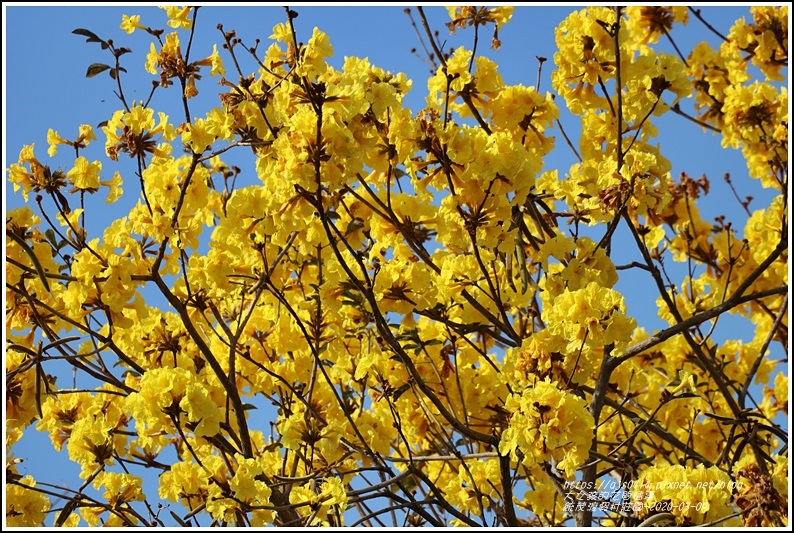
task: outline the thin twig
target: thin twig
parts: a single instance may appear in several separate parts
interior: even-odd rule
[[[715,132],[720,134],[722,130],[711,125],[697,119],[682,111],[678,103],[672,106],[667,106],[675,113],[683,117],[700,126]]]
[[[739,405],[744,408],[747,395],[753,378],[758,370],[770,344],[774,338],[781,323],[787,312],[788,302],[788,294],[786,294],[781,305],[780,310],[773,323],[768,335],[763,344],[756,359],[748,373],[739,396]]]
[[[556,123],[569,147],[572,151],[576,157],[579,163],[584,162],[581,156],[566,133],[559,119],[556,119]]]
[[[701,16],[700,9],[696,9],[690,6],[689,5],[689,10],[694,14],[696,18],[702,22],[708,29],[714,33],[721,39],[726,42],[728,42],[728,38],[726,37],[711,25]]]

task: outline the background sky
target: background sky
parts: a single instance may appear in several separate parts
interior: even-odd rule
[[[111,54],[71,31],[82,27],[133,51],[122,58],[124,90],[128,100],[147,98],[154,78],[142,69],[152,37],[140,30],[129,36],[119,28],[122,15],[140,14],[142,24],[167,30],[165,12],[149,4],[135,7],[37,7],[3,4],[3,168],[16,162],[21,146],[35,142],[37,158],[47,161],[47,129],[53,128],[66,138],[75,138],[79,124],[99,124],[122,106],[113,94],[115,82],[105,73],[87,80],[86,67],[95,62],[112,63]],[[376,7],[325,6],[293,8],[300,14],[295,22],[299,40],[306,43],[316,25],[329,35],[335,52],[329,63],[340,69],[345,56],[368,57],[372,64],[393,72],[405,72],[414,83],[405,103],[415,111],[424,108],[429,67],[410,51],[415,47],[421,55],[422,48],[404,6],[384,5]],[[699,204],[704,221],[724,213],[737,229],[743,228],[747,217],[721,177],[729,171],[740,197],[755,196],[751,210],[765,206],[772,195],[747,177],[746,164],[738,151],[721,148],[718,138],[673,113],[656,120],[662,152],[673,164],[672,177],[677,178],[683,170],[695,178],[706,172],[712,185],[709,201]],[[539,90],[551,90],[550,75],[553,69],[554,29],[573,7],[518,6],[511,21],[498,33],[503,44],[500,52],[489,49],[490,31],[482,31],[478,51],[497,61],[506,84],[537,85],[538,56],[546,57]],[[208,5],[199,9],[191,59],[206,57],[212,52],[212,44],[222,42],[218,22],[250,45],[258,37],[262,42],[259,49],[264,54],[273,25],[286,19],[282,6],[224,6]],[[47,434],[30,431],[14,449],[16,456],[27,459],[18,469],[43,481],[73,485],[78,468],[68,462],[65,449],[60,456],[52,450]],[[104,192],[99,193],[89,228],[89,236],[100,236],[106,224],[125,213],[137,200],[137,179],[128,160],[115,167],[104,155],[104,135],[97,129],[98,140],[80,155],[103,161],[103,180],[119,167],[126,181],[123,199],[109,207],[104,201]],[[633,269],[621,271],[618,288],[626,297],[629,314],[648,330],[665,326],[656,316],[655,297],[647,273]],[[445,50],[463,45],[471,47],[473,32],[465,29],[450,37],[444,25],[450,18],[441,7],[426,7],[433,28],[439,30]],[[693,16],[686,27],[676,26],[672,34],[685,56],[696,42],[707,40],[717,47],[716,38]],[[734,21],[743,16],[751,20],[747,7],[701,7],[704,17],[725,35]],[[210,77],[198,81],[199,96],[190,103],[195,116],[203,116],[210,107],[218,105],[217,93],[224,92]],[[752,339],[752,329],[740,319],[726,314],[715,332],[715,339],[735,338]],[[563,177],[575,159],[556,128],[557,147],[546,160],[546,168],[557,168]],[[150,106],[173,117],[181,116],[178,89],[157,92]],[[578,119],[567,113],[560,98],[562,124],[575,144],[579,132]],[[224,154],[223,159],[243,167],[239,185],[257,183],[250,158],[239,163]],[[74,152],[63,145],[50,163],[54,168],[70,169]],[[23,205],[22,196],[14,196],[12,186],[6,182],[5,209]],[[620,264],[619,247],[630,235],[618,232],[613,250],[616,264]],[[235,79],[233,65],[226,51],[221,51],[230,81]],[[241,62],[244,73],[256,72],[253,63],[244,57]],[[61,387],[71,384],[71,373],[58,377]],[[771,351],[778,359],[786,356],[776,344]],[[156,479],[149,479],[144,487],[156,492]],[[666,41],[660,49],[675,53]],[[681,108],[690,109],[691,103],[684,101]],[[672,278],[678,283],[683,275]]]

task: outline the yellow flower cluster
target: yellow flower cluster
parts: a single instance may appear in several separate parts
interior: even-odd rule
[[[630,36],[628,42],[635,47],[644,55],[654,54],[653,48],[646,45],[657,43],[661,35],[669,35],[675,23],[687,24],[689,19],[687,6],[626,6],[625,12],[627,28]]]
[[[302,516],[308,517],[307,525],[316,526],[329,526],[329,513],[333,512],[339,525],[343,525],[343,514],[347,507],[348,498],[341,480],[337,478],[328,478],[319,483],[313,481],[301,486],[294,487],[290,494],[290,503],[298,505],[297,509]]]
[[[500,477],[499,462],[496,458],[472,462],[465,467],[461,466],[456,477],[450,476],[450,481],[443,490],[449,495],[449,502],[457,508],[471,513],[477,516],[482,515],[482,511],[491,507],[491,501],[499,501],[501,487],[499,481]]]
[[[643,471],[633,485],[632,492],[632,501],[643,504],[638,516],[642,518],[653,512],[668,512],[674,515],[677,525],[700,525],[723,518],[729,519],[722,524],[727,525],[737,525],[737,518],[728,518],[734,512],[731,503],[732,488],[735,484],[727,474],[715,467],[707,468],[701,465],[696,468],[679,465],[652,466]]]
[[[499,446],[500,455],[510,455],[512,460],[520,462],[528,467],[550,461],[556,462],[556,466],[569,479],[573,479],[576,471],[587,459],[593,436],[594,421],[583,399],[563,390],[549,380],[538,382],[521,393],[509,396],[505,402],[505,409],[511,413],[510,425],[502,434]],[[582,428],[572,433],[569,428]]]
[[[5,510],[6,524],[10,527],[35,527],[43,525],[47,513],[50,509],[50,502],[44,494],[30,489],[37,485],[32,476],[28,475],[20,479],[20,484],[7,485],[5,490],[6,512]]]
[[[607,108],[605,97],[596,95],[595,88],[601,83],[605,83],[614,78],[616,70],[614,41],[608,30],[608,26],[616,21],[614,10],[606,7],[594,7],[571,13],[555,30],[556,43],[558,50],[553,58],[557,68],[552,72],[552,86],[564,98],[571,112],[580,115],[586,108]],[[620,42],[629,42],[624,36]]]
[[[141,435],[153,434],[171,427],[172,422],[184,416],[193,428],[193,432],[197,437],[215,435],[219,429],[219,425],[225,418],[222,406],[225,401],[220,385],[195,379],[195,374],[183,368],[152,368],[140,380],[139,391],[129,395],[125,402],[125,408],[135,420],[136,427]]]
[[[779,71],[787,64],[788,36],[788,7],[757,6],[750,9],[754,20],[750,25],[743,19],[737,21],[717,51],[704,42],[698,44],[689,56],[687,73],[694,80],[695,106],[699,112],[701,121],[721,129],[723,146],[740,147],[747,161],[750,176],[760,180],[764,187],[782,188],[776,174],[788,166],[788,92],[786,86],[778,87],[768,82],[784,80]],[[750,63],[762,70],[766,82],[746,84],[753,76],[747,71]]]
[[[33,423],[81,469],[80,476],[102,496],[59,518],[66,525],[132,525],[140,523],[139,502],[150,502],[131,466],[160,469],[158,496],[225,524],[263,526],[277,524],[342,526],[372,494],[430,501],[443,495],[460,525],[494,514],[510,522],[507,504],[524,512],[533,525],[561,525],[569,512],[552,472],[572,481],[605,469],[640,473],[630,493],[640,520],[670,511],[679,525],[703,525],[745,510],[727,523],[770,526],[785,521],[787,469],[776,439],[743,441],[737,432],[753,419],[762,434],[788,406],[788,379],[771,356],[756,361],[772,340],[784,342],[789,318],[778,314],[790,276],[782,242],[789,213],[784,193],[748,215],[743,231],[702,217],[697,202],[709,191],[709,178],[671,177],[672,164],[653,140],[662,115],[679,112],[690,95],[703,127],[718,130],[724,147],[741,148],[752,177],[777,191],[787,191],[788,95],[773,83],[786,64],[787,8],[754,7],[753,23],[737,22],[718,51],[698,44],[689,56],[659,53],[654,45],[688,19],[684,7],[589,8],[570,14],[557,29],[553,87],[582,124],[576,162],[565,172],[546,168],[559,111],[553,95],[523,84],[506,85],[495,62],[464,46],[453,49],[427,81],[427,108],[415,114],[403,104],[412,81],[353,56],[331,66],[332,40],[318,28],[299,40],[292,19],[276,25],[251,74],[229,81],[219,51],[191,63],[183,56],[184,30],[193,30],[195,7],[164,8],[171,34],[145,26],[138,15],[122,17],[123,32],[142,30],[153,38],[144,68],[189,111],[183,124],[141,102],[126,103],[102,125],[106,161],[93,160],[82,151],[97,139],[91,126],[81,125],[74,141],[48,130],[49,158],[65,145],[75,152],[63,171],[38,159],[28,144],[7,171],[15,191],[51,199],[58,214],[38,217],[30,207],[10,210],[6,221],[7,445],[10,449]],[[668,337],[638,328],[620,291],[615,231],[630,231],[640,249],[635,261],[654,288],[659,317],[672,327],[719,305],[739,289],[768,295],[730,308],[756,327],[751,339],[721,339],[694,326]],[[20,478],[12,465],[5,515],[12,525],[40,525],[51,505],[30,476]],[[513,7],[448,7],[451,31],[509,22]],[[108,203],[120,198],[123,186],[136,197],[102,233],[89,228],[90,195],[106,187]],[[92,389],[60,390],[43,370],[64,359],[90,378]],[[217,107],[196,114],[197,83],[208,69],[224,89]],[[252,151],[253,173],[220,159],[230,150]],[[745,411],[744,383],[764,387],[756,410]],[[133,181],[111,172],[124,154],[139,168]],[[668,259],[692,266],[683,282],[671,278]],[[506,483],[533,489],[505,503]],[[239,41],[224,49],[240,70]],[[263,422],[262,399],[273,403],[271,426]],[[716,465],[688,468],[680,457]],[[178,459],[162,464],[172,447]],[[748,64],[765,73],[759,82]]]

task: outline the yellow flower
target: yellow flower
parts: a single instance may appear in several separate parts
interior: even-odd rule
[[[754,66],[758,67],[766,78],[771,81],[784,81],[785,77],[780,72],[787,63],[788,33],[788,5],[776,6],[769,6],[754,6],[750,8],[753,17],[753,23],[747,24],[743,18],[737,21],[728,34],[728,41],[743,51],[752,51],[749,58]]]
[[[254,506],[265,506],[270,505],[270,499],[271,491],[266,482],[262,480],[263,469],[261,463],[258,459],[247,459],[238,454],[235,457],[237,461],[237,470],[232,478],[229,482],[229,487],[237,499]],[[262,524],[272,523],[274,516],[273,511],[263,511],[258,518],[259,522]]]
[[[26,358],[22,351],[8,351],[5,362],[7,372],[18,371],[9,381],[7,387],[9,393],[6,405],[6,420],[9,427],[26,427],[31,419],[36,418],[36,408],[35,404],[37,379],[35,369],[26,364]],[[23,323],[18,325],[22,327]]]
[[[172,32],[167,35],[164,43],[159,53],[154,43],[150,43],[150,49],[146,57],[145,70],[152,74],[157,74],[157,67],[165,69],[161,75],[161,86],[167,86],[171,83],[169,79],[177,75],[175,68],[177,62],[176,59],[181,57],[181,51],[179,38],[177,32]]]
[[[209,483],[210,474],[211,473],[194,462],[179,461],[171,465],[170,469],[161,475],[158,492],[161,498],[165,498],[173,502],[178,502],[182,498],[197,498],[201,496],[200,491],[204,487]]]
[[[503,25],[510,21],[514,12],[515,7],[511,6],[497,6],[499,7],[490,8],[490,17],[496,24]]]
[[[642,506],[637,516],[641,518],[657,512],[668,512],[673,514],[677,524],[689,524],[696,525],[703,524],[726,517],[734,512],[731,503],[731,494],[734,484],[726,473],[716,467],[705,468],[702,464],[695,468],[678,465],[660,465],[650,467],[643,471],[632,487],[632,500]],[[723,525],[736,525],[739,521],[733,517]]]
[[[57,144],[71,144],[69,141],[60,136],[57,132],[50,128],[47,134],[47,141],[49,145],[48,154],[51,158],[52,157],[57,154]]]
[[[207,387],[200,383],[193,382],[186,385],[185,394],[180,403],[180,408],[187,413],[188,420],[197,424],[193,431],[196,436],[209,436],[217,434],[220,429],[220,423],[224,421],[224,410],[213,400]]]
[[[115,203],[121,196],[123,192],[121,186],[123,182],[120,172],[116,171],[111,179],[112,180],[108,180],[100,181],[100,184],[109,188],[108,195],[105,201],[109,204]]]
[[[94,527],[100,525],[100,516],[106,511],[104,507],[100,506],[86,506],[79,508],[79,515],[89,526]]]
[[[685,6],[628,6],[625,11],[627,18],[627,26],[632,37],[630,41],[637,44],[637,48],[644,53],[650,52],[650,48],[644,45],[657,42],[660,35],[668,33],[672,28],[675,22],[686,24],[688,20],[688,12]]]
[[[601,96],[596,96],[595,87],[601,82],[605,83],[614,77],[615,72],[614,65],[615,59],[614,44],[610,35],[600,23],[612,24],[616,16],[613,9],[606,7],[590,7],[571,14],[554,30],[558,50],[553,57],[557,68],[552,73],[552,84],[555,90],[565,98],[571,111],[576,114],[580,114],[586,109],[607,107],[606,100]]]
[[[207,113],[206,123],[207,131],[212,134],[217,138],[227,140],[233,136],[232,129],[235,124],[235,117],[230,113],[225,112],[222,108],[216,107]]]
[[[587,407],[585,400],[561,389],[547,379],[529,387],[520,394],[511,394],[505,402],[505,409],[512,413],[509,426],[502,434],[498,451],[503,455],[509,454],[513,460],[517,460],[516,450],[520,449],[524,455],[524,464],[528,467],[553,459],[557,461],[557,468],[564,472],[569,479],[573,479],[575,472],[587,459],[593,438],[594,420]]]
[[[87,124],[80,125],[77,139],[73,142],[63,138],[51,128],[48,130],[47,141],[49,145],[48,154],[51,157],[57,154],[57,145],[62,144],[74,146],[76,148],[83,148],[89,145],[91,140],[96,140],[96,137],[91,126]]]
[[[552,332],[569,340],[568,350],[578,351],[584,343],[592,347],[605,344],[614,343],[617,353],[626,347],[636,326],[636,320],[625,315],[625,306],[622,295],[616,290],[604,287],[593,280],[579,290],[566,289],[554,299],[554,303],[543,307],[543,317]],[[576,270],[570,271],[570,265],[563,273],[563,277],[576,275]],[[544,302],[550,297],[543,293]]]
[[[112,432],[114,428],[103,418],[96,419],[85,417],[79,419],[73,424],[70,437],[67,446],[69,458],[83,467],[81,475],[87,477],[97,466],[110,464],[114,461],[113,457],[119,440]],[[121,440],[125,440],[122,435]]]
[[[5,502],[6,510],[5,514],[7,525],[11,527],[31,527],[42,526],[50,507],[50,503],[46,495],[33,489],[37,485],[31,475],[27,475],[18,482],[22,485],[6,484]]]
[[[215,139],[215,135],[210,132],[208,128],[209,124],[207,120],[198,118],[192,124],[185,126],[185,130],[182,134],[182,142],[190,147],[194,153],[201,153],[210,148]]]
[[[472,50],[468,50],[463,47],[459,47],[447,61],[446,66],[446,72],[447,76],[451,77],[450,90],[458,92],[463,90],[464,86],[470,82],[472,78],[469,72],[468,67],[472,54]]]
[[[565,519],[564,505],[565,503],[564,499],[559,496],[554,486],[547,475],[539,465],[530,469],[533,480],[533,488],[524,493],[523,501],[516,501],[518,507],[527,509],[537,516],[542,517],[546,520],[548,525],[555,526],[562,526]]]
[[[128,16],[126,14],[122,14],[122,21],[119,27],[123,30],[128,34],[131,34],[137,29],[147,30],[146,26],[142,25],[140,22],[140,15],[136,15]]]
[[[153,129],[155,125],[154,118],[154,110],[151,108],[146,108],[140,105],[134,107],[128,112],[123,115],[122,120],[125,125],[128,126],[131,132],[136,135],[141,135],[144,131]]]
[[[299,64],[297,71],[300,74],[311,78],[323,74],[328,68],[325,59],[332,56],[334,52],[328,35],[315,27],[313,33],[306,46],[302,61]]]
[[[499,469],[499,461],[495,458],[484,460],[479,460],[469,463],[465,467],[461,465],[457,472],[457,476],[450,476],[449,483],[442,490],[447,494],[449,503],[461,510],[479,516],[481,515],[481,508],[489,509],[491,500],[498,500],[500,496],[501,484]],[[476,486],[482,497],[478,502],[477,493],[471,489]]]
[[[214,483],[208,486],[206,499],[206,511],[211,515],[213,519],[229,523],[235,523],[237,519],[241,504],[235,500],[227,496],[228,491],[224,492],[217,484]]]
[[[776,375],[774,382],[774,388],[764,386],[764,399],[762,407],[767,407],[765,412],[770,419],[774,417],[777,412],[787,413],[789,396],[788,387],[789,381],[788,377],[781,372]]]
[[[156,47],[154,43],[150,43],[150,47],[149,51],[146,56],[145,69],[148,73],[155,75],[157,74],[157,66],[159,62],[159,55]]]
[[[287,43],[292,42],[292,32],[289,26],[283,22],[279,22],[272,28],[272,33],[268,38]]]
[[[188,78],[184,91],[185,98],[189,99],[194,97],[198,94],[198,90],[195,83],[195,76],[191,74]]]
[[[219,76],[224,77],[226,72],[223,63],[222,59],[218,53],[217,44],[213,45],[213,52],[210,57],[211,63],[211,69],[210,74],[214,76],[221,75]]]
[[[338,478],[326,478],[322,483],[321,489],[317,491],[316,482],[312,481],[302,486],[293,487],[289,496],[290,503],[295,505],[303,503],[304,505],[297,507],[298,512],[305,516],[313,516],[310,526],[328,525],[327,517],[333,506],[337,506],[340,516],[347,507],[347,497],[341,482]]]
[[[55,450],[60,451],[64,443],[71,433],[71,426],[80,417],[81,413],[86,411],[87,407],[93,400],[89,393],[76,393],[75,394],[61,395],[48,397],[42,406],[43,415],[37,426],[38,431],[48,431]]]
[[[168,18],[168,25],[173,28],[190,29],[192,26],[193,21],[188,18],[190,13],[193,8],[189,6],[185,6],[181,7],[177,6],[157,6],[166,11],[166,14]]]
[[[693,375],[685,370],[680,370],[676,380],[671,385],[675,385],[674,389],[669,390],[670,394],[689,393],[696,393],[697,391],[694,381]]]
[[[91,125],[87,124],[81,124],[78,129],[78,137],[76,141],[78,143],[82,143],[88,146],[91,140],[96,140],[96,136]]]
[[[145,496],[142,491],[142,478],[127,473],[101,472],[95,479],[93,483],[94,487],[98,489],[104,487],[106,490],[103,497],[114,507],[127,503],[135,501],[145,501]]]
[[[67,173],[67,177],[76,189],[94,192],[99,188],[100,184],[99,172],[100,174],[102,167],[101,161],[95,161],[90,164],[85,157],[81,156],[76,160],[73,168]]]
[[[482,7],[478,8],[473,6],[447,6],[446,9],[452,21],[446,25],[453,34],[456,28],[462,28],[476,24],[482,25],[492,21],[498,25],[504,25],[510,20],[515,9],[513,6],[501,6],[492,8]]]

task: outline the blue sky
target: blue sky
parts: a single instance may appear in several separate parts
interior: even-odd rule
[[[71,139],[81,123],[98,124],[120,107],[112,92],[116,84],[105,73],[89,80],[84,76],[87,66],[96,62],[111,62],[108,53],[71,31],[83,27],[134,52],[123,57],[125,94],[131,99],[147,98],[153,77],[142,70],[151,37],[141,30],[130,36],[119,29],[122,14],[140,14],[143,25],[166,28],[164,12],[150,5],[133,7],[34,7],[4,4],[3,89],[3,167],[15,162],[21,146],[35,142],[37,157],[46,159],[48,127]],[[429,67],[410,52],[422,48],[403,6],[355,7],[335,6],[299,7],[295,24],[301,41],[307,41],[316,25],[330,36],[335,53],[330,63],[339,68],[345,56],[367,56],[371,63],[387,70],[405,72],[415,83],[405,102],[415,111],[423,107]],[[721,149],[719,139],[673,114],[655,122],[660,130],[659,142],[664,155],[673,162],[673,177],[684,171],[695,178],[706,172],[712,183],[711,202],[700,209],[705,220],[724,213],[736,228],[743,228],[746,217],[721,177],[729,171],[741,197],[752,195],[757,199],[751,207],[761,207],[771,195],[747,177],[746,165],[738,151]],[[499,33],[504,46],[497,52],[489,49],[490,33],[482,35],[478,51],[496,60],[507,84],[537,85],[537,56],[547,57],[541,81],[541,91],[551,90],[550,75],[553,68],[554,30],[572,7],[518,7],[511,22]],[[210,55],[213,43],[220,42],[219,23],[249,44],[259,37],[263,53],[273,26],[285,19],[283,7],[270,5],[246,7],[208,6],[199,9],[193,58]],[[67,464],[66,455],[55,457],[46,435],[32,431],[15,449],[17,456],[29,458],[20,470],[54,483],[74,481],[76,469]],[[641,271],[622,271],[620,288],[626,296],[629,311],[648,331],[662,325],[655,315],[654,301],[647,301],[649,279]],[[136,202],[134,176],[128,172],[124,198],[110,208],[100,198],[92,235],[100,236],[104,226]],[[449,20],[444,8],[427,7],[432,26],[440,31],[446,48],[471,45],[472,31],[461,31],[449,37],[443,24]],[[702,7],[703,17],[725,34],[735,19],[749,14],[746,7]],[[672,34],[685,55],[695,42],[715,39],[694,17],[685,28],[676,27]],[[221,88],[207,79],[199,81],[200,96],[191,104],[199,117],[216,103]],[[547,161],[547,168],[557,168],[562,176],[575,159],[556,130],[557,147]],[[714,336],[718,339],[739,333],[748,341],[752,331],[741,320],[727,315]],[[177,111],[173,91],[158,91],[151,105],[174,116]],[[104,157],[102,133],[97,130],[99,140],[85,153],[90,160],[101,159],[109,176],[115,170]],[[68,169],[74,155],[63,146],[51,165]],[[579,121],[562,110],[561,118],[568,134],[575,139]],[[23,204],[6,183],[6,208]],[[252,62],[243,60],[243,71],[255,72]],[[233,79],[230,59],[224,54],[228,75]],[[70,373],[59,378],[59,384],[72,381]],[[256,179],[249,169],[247,179]]]

